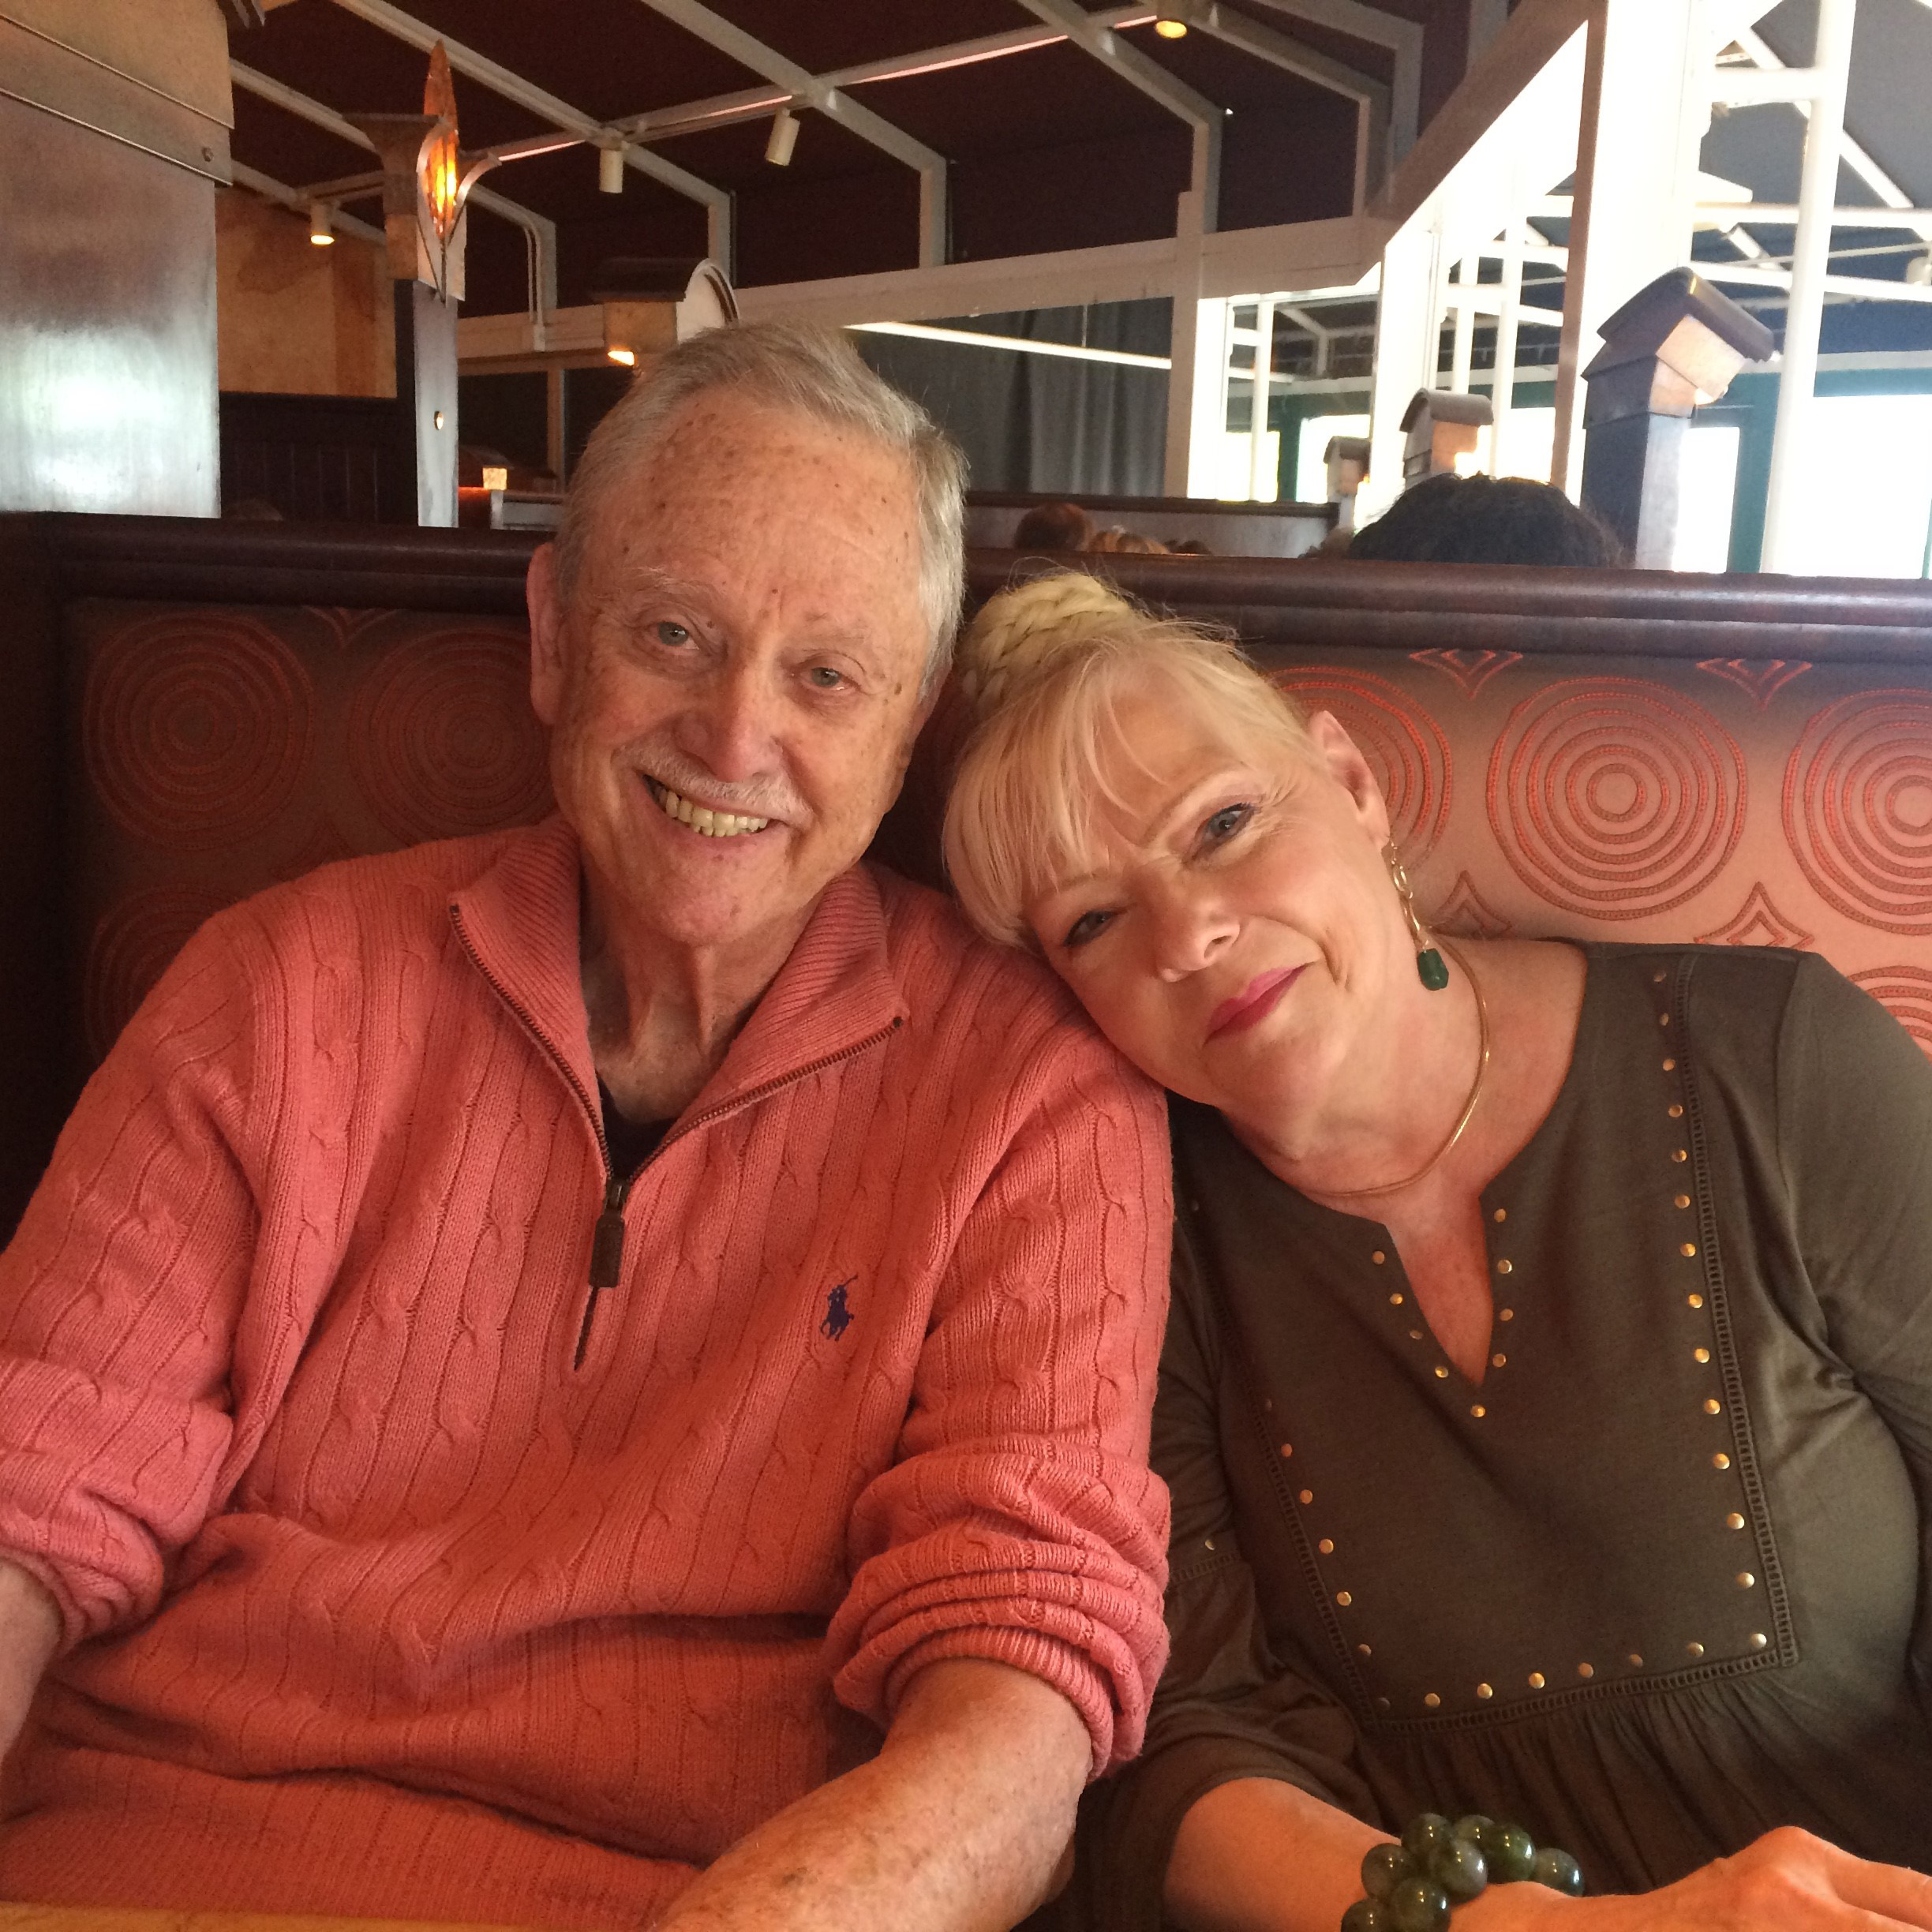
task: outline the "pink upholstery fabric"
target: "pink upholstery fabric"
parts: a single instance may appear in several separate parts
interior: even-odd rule
[[[1265,653],[1274,673],[1308,708],[1331,710],[1361,746],[1382,783],[1420,899],[1448,932],[1772,945],[1816,950],[1882,1001],[1932,1054],[1932,691],[1890,668],[1787,661],[1522,655],[1507,650],[1333,651],[1305,655],[1276,646]]]

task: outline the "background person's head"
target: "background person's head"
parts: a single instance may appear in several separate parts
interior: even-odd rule
[[[1404,492],[1381,516],[1354,532],[1346,553],[1354,560],[1465,564],[1504,564],[1607,568],[1627,565],[1628,557],[1615,532],[1550,485],[1521,478],[1443,474],[1427,478]]]
[[[559,804],[582,841],[593,923],[642,924],[654,940],[692,949],[734,949],[749,971],[776,969],[829,881],[859,858],[893,796],[947,656],[961,577],[960,459],[922,412],[872,375],[839,336],[760,324],[706,334],[667,354],[601,425],[576,471],[560,537],[532,562],[533,702],[552,731],[551,771]]]
[[[1390,834],[1386,807],[1365,759],[1330,714],[1305,719],[1226,638],[1141,610],[1091,578],[1067,575],[1025,585],[990,601],[961,640],[959,682],[979,717],[955,775],[943,835],[947,867],[967,915],[990,938],[1037,949],[1119,1049],[1157,1081],[1241,1119],[1324,1106],[1341,1069],[1382,1029],[1391,1002],[1417,990],[1414,953],[1381,851]]]
[[[1117,525],[1095,532],[1086,547],[1091,552],[1149,555],[1168,555],[1167,545],[1153,538]]]
[[[1037,505],[1026,511],[1017,523],[1013,536],[1013,548],[1050,554],[1077,552],[1086,547],[1093,533],[1091,520],[1083,508],[1068,501]]]

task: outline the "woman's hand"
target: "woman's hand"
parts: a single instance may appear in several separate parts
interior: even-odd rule
[[[1890,1927],[1908,1927],[1932,1932],[1932,1877],[1852,1856],[1801,1829],[1785,1826],[1768,1833],[1734,1856],[1715,1861],[1675,1883],[1646,1894],[1568,1898],[1530,1883],[1496,1887],[1455,1916],[1475,1932],[1536,1932],[1561,1926],[1564,1932],[1888,1932]]]

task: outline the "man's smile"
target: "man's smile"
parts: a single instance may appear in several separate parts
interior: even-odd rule
[[[646,774],[643,781],[653,799],[667,815],[704,836],[713,837],[736,837],[762,831],[772,822],[769,818],[736,814],[699,805]]]

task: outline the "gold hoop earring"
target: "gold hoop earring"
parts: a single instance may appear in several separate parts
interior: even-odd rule
[[[1449,985],[1449,975],[1446,964],[1421,919],[1416,908],[1413,890],[1393,840],[1389,841],[1381,851],[1415,949],[1417,969],[1421,983],[1428,991],[1441,991]]]

